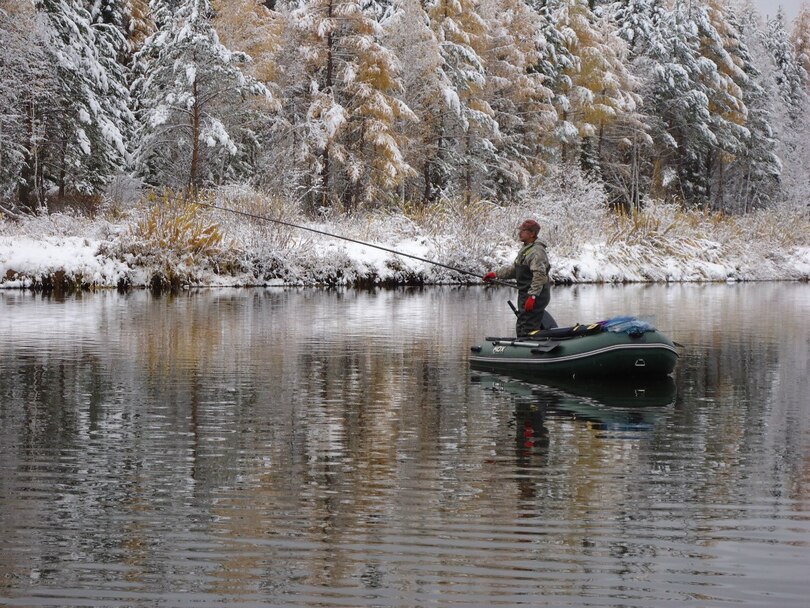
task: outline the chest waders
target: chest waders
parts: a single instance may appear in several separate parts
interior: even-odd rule
[[[533,273],[527,261],[528,256],[535,246],[534,242],[523,247],[518,254],[515,263],[515,275],[518,291],[518,315],[516,325],[516,332],[518,337],[529,335],[532,331],[544,329],[543,322],[544,311],[550,300],[550,283],[546,283],[539,294],[537,294],[533,311],[525,312],[524,307],[533,278]]]

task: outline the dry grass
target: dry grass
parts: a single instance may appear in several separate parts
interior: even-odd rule
[[[145,216],[131,227],[132,237],[148,251],[170,252],[190,262],[197,256],[214,256],[222,250],[223,236],[217,223],[212,223],[202,207],[195,200],[174,192],[167,191],[159,195],[151,194],[146,198],[149,206]]]

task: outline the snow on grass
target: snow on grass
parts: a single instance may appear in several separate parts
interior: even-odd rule
[[[463,270],[472,276],[391,252],[227,212],[202,208],[200,219],[218,226],[224,246],[210,253],[189,255],[187,251],[155,251],[132,240],[148,211],[142,208],[98,220],[59,214],[27,218],[18,223],[0,219],[0,287],[16,288],[40,285],[46,277],[62,271],[75,285],[113,287],[122,284],[137,287],[151,285],[156,274],[174,274],[184,286],[437,284],[471,282],[491,268],[511,262],[519,247],[514,228],[526,217],[536,218],[543,228],[540,237],[548,246],[554,282],[660,282],[810,279],[810,220],[807,216],[760,212],[742,217],[726,217],[697,212],[685,212],[673,206],[650,203],[643,213],[620,217],[604,210],[599,192],[586,184],[567,193],[578,200],[567,205],[560,192],[539,193],[530,204],[505,208],[485,203],[444,202],[428,207],[418,205],[349,216],[325,216],[315,223],[293,208],[242,189],[221,191],[214,204],[362,241]]]

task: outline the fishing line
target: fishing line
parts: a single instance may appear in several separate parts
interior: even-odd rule
[[[395,250],[390,248],[331,233],[286,221],[239,210],[222,207],[208,203],[197,201],[198,205],[221,211],[229,212],[258,220],[266,221],[315,233],[321,235],[338,239],[384,251],[392,254],[409,258],[437,266],[462,274],[477,277],[480,281],[481,275],[429,259]],[[491,283],[515,287],[510,282],[497,279],[492,279]]]

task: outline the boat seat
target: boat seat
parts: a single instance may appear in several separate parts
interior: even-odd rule
[[[530,333],[528,337],[531,339],[543,338],[560,339],[595,334],[606,330],[599,323],[587,324],[589,325],[577,324],[571,327],[561,327],[544,330],[537,330]]]

